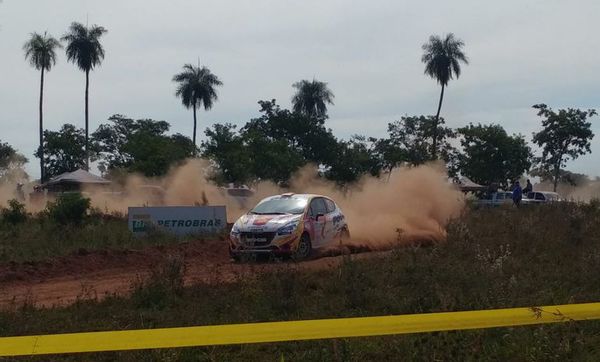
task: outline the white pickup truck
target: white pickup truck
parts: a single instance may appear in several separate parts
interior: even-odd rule
[[[492,207],[499,206],[512,203],[512,192],[508,191],[503,191],[499,190],[499,191],[491,193],[486,194],[483,198],[479,199],[474,202],[474,205],[479,206],[487,206]]]
[[[561,197],[557,193],[553,192],[541,191],[528,192],[527,195],[523,195],[523,204],[538,204],[554,202],[562,201]]]

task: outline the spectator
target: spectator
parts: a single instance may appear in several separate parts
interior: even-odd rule
[[[533,190],[533,187],[529,179],[527,179],[527,183],[525,188],[523,190],[523,194],[526,195],[530,192],[534,191]]]
[[[520,186],[520,185],[519,181],[515,181],[512,193],[513,204],[514,202],[515,206],[519,207],[522,199],[523,191]]]

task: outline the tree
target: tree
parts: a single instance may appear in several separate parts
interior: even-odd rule
[[[328,167],[337,160],[338,142],[330,130],[325,128],[323,119],[316,119],[297,112],[293,112],[279,107],[274,99],[270,101],[259,101],[261,116],[250,120],[238,132],[232,124],[218,124],[205,131],[207,138],[201,146],[203,156],[209,159],[215,164],[217,171],[215,178],[219,183],[243,183],[261,180],[270,180],[279,184],[286,184],[293,173],[308,162]]]
[[[63,47],[59,42],[59,41],[45,32],[43,35],[36,33],[32,33],[29,40],[24,44],[23,49],[25,53],[25,58],[29,60],[31,66],[40,71],[39,114],[39,147],[43,148],[43,99],[44,77],[44,72],[51,70],[52,66],[56,64],[56,50]],[[40,178],[42,183],[45,182],[44,167],[44,157],[40,157]]]
[[[127,169],[132,172],[137,172],[149,177],[162,176],[166,174],[172,166],[179,164],[196,153],[196,148],[189,138],[179,134],[169,136],[161,135],[156,135],[146,132],[139,132],[132,136],[125,146],[125,152],[129,153],[134,161]]]
[[[296,89],[296,92],[292,98],[293,110],[294,112],[301,113],[312,118],[325,118],[327,114],[327,104],[333,105],[334,93],[328,88],[327,83],[318,81],[314,79],[312,80],[314,81],[302,80],[291,85]]]
[[[256,180],[270,180],[280,185],[287,185],[292,174],[308,162],[299,149],[292,146],[290,140],[285,138],[273,138],[257,129],[252,127],[243,129],[242,135],[247,153],[251,159],[250,165],[250,169]]]
[[[193,134],[192,140],[194,145],[196,145],[196,133],[197,126],[196,109],[203,106],[206,111],[210,110],[215,102],[219,99],[215,88],[223,84],[216,75],[213,74],[208,68],[199,66],[195,67],[190,64],[184,64],[182,72],[177,74],[173,77],[173,81],[177,83],[176,96],[181,98],[182,103],[187,109],[192,108],[194,121]]]
[[[558,182],[564,184],[572,186],[582,186],[587,184],[591,181],[588,175],[573,172],[566,170],[560,170],[558,180]],[[542,168],[537,167],[532,169],[530,173],[532,176],[536,176],[540,178],[541,183],[545,183],[547,182],[553,184],[555,175],[551,170],[545,170]]]
[[[436,155],[441,155],[444,160],[448,161],[452,148],[449,140],[454,137],[454,132],[449,128],[444,126],[445,122],[443,118],[436,119],[434,116],[422,116],[404,116],[399,120],[388,124],[388,129],[389,139],[382,141],[387,147],[387,151],[392,158],[397,157],[395,161],[386,159],[386,163],[390,165],[401,162],[405,162],[414,166],[437,159]]]
[[[13,147],[6,143],[0,142],[0,183],[7,182],[15,182],[27,177],[27,174],[24,172],[23,167],[28,161],[26,157],[16,151]]]
[[[70,26],[68,31],[61,39],[67,43],[66,52],[68,61],[76,64],[79,69],[84,72],[86,77],[85,90],[85,150],[86,154],[85,161],[85,169],[89,171],[89,104],[88,100],[89,96],[89,74],[91,70],[100,65],[105,56],[105,52],[100,42],[100,37],[108,31],[103,26],[94,25],[88,27],[74,21]]]
[[[436,126],[433,130],[436,131],[444,95],[444,90],[450,80],[455,77],[458,79],[461,73],[461,62],[468,65],[468,59],[463,51],[464,43],[462,40],[455,38],[454,33],[448,33],[443,40],[440,36],[431,35],[428,42],[422,45],[423,53],[421,62],[425,63],[425,73],[438,82],[441,86],[441,92],[436,117]],[[433,148],[434,152],[433,157],[437,159],[437,139],[438,133],[434,131],[433,139]]]
[[[58,131],[54,131],[44,130],[44,142],[43,147],[39,149],[34,153],[37,158],[44,157],[45,168],[44,173],[48,179],[66,172],[72,172],[78,169],[85,168],[87,159],[85,130],[76,128],[73,124],[66,124]]]
[[[509,183],[520,178],[531,166],[532,152],[522,135],[509,136],[501,125],[475,125],[471,124],[457,130],[461,138],[462,153],[458,153],[456,162],[460,173],[478,183],[488,185],[495,183],[508,188]]]
[[[557,113],[545,104],[537,104],[532,107],[538,110],[537,116],[546,118],[541,121],[543,129],[533,135],[533,142],[542,148],[542,155],[539,161],[540,168],[545,171],[552,173],[554,191],[556,191],[560,177],[561,169],[565,167],[568,160],[570,159],[574,160],[580,156],[591,152],[591,141],[594,135],[591,129],[591,123],[586,121],[588,117],[591,117],[597,114],[593,108],[586,111],[571,108],[565,109],[559,109]]]
[[[362,136],[355,135],[348,141],[341,141],[337,143],[336,161],[326,170],[325,175],[328,179],[336,182],[340,187],[358,181],[363,175],[368,174],[372,176],[379,176],[380,172],[382,168],[382,164],[376,156],[374,146],[371,141]]]
[[[290,112],[289,110],[280,108],[274,99],[270,101],[259,101],[261,117],[250,120],[242,129],[243,134],[252,131],[258,131],[267,137],[272,140],[285,140],[289,147],[299,154],[308,162],[319,164],[328,164],[334,161],[336,156],[335,153],[337,140],[330,129],[325,128],[323,118],[316,118],[297,112]]]
[[[97,152],[101,167],[110,170],[122,169],[133,172],[140,172],[147,176],[158,176],[166,174],[171,167],[194,155],[197,151],[189,138],[179,134],[171,135],[166,134],[170,128],[170,124],[165,121],[157,121],[150,119],[134,120],[122,115],[114,115],[109,118],[110,124],[101,124],[92,135],[92,144]]]
[[[212,161],[216,167],[217,171],[213,177],[218,184],[238,183],[242,184],[251,180],[252,176],[249,163],[252,161],[245,147],[243,139],[235,130],[236,126],[228,123],[224,124],[216,124],[211,128],[205,129],[206,140],[201,142],[202,156]]]

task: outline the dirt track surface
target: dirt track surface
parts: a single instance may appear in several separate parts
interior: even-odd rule
[[[156,266],[166,262],[170,257],[177,256],[182,257],[185,264],[184,284],[189,285],[200,283],[216,284],[233,281],[237,278],[290,266],[302,269],[320,269],[329,268],[339,264],[341,257],[324,257],[299,263],[289,262],[244,263],[234,264],[229,260],[226,241],[198,241],[175,245],[150,247],[140,250],[104,250],[89,252],[83,250],[75,254],[46,261],[31,263],[12,263],[0,265],[0,308],[19,306],[28,303],[41,307],[49,307],[57,305],[67,305],[82,299],[101,299],[110,295],[125,295],[129,293],[134,282],[148,276]]]

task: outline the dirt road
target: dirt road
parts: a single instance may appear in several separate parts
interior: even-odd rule
[[[234,264],[228,257],[226,241],[197,241],[175,245],[150,247],[140,250],[105,250],[89,252],[83,250],[75,254],[47,261],[31,263],[12,263],[0,266],[0,307],[20,306],[27,302],[39,307],[50,307],[56,305],[66,305],[82,299],[101,299],[110,295],[126,295],[135,281],[148,276],[152,270],[174,256],[182,258],[185,265],[184,284],[189,285],[200,283],[221,283],[235,280],[236,278],[282,268],[319,269],[332,267],[340,263],[342,257],[324,257],[299,263],[290,262],[244,263]]]

